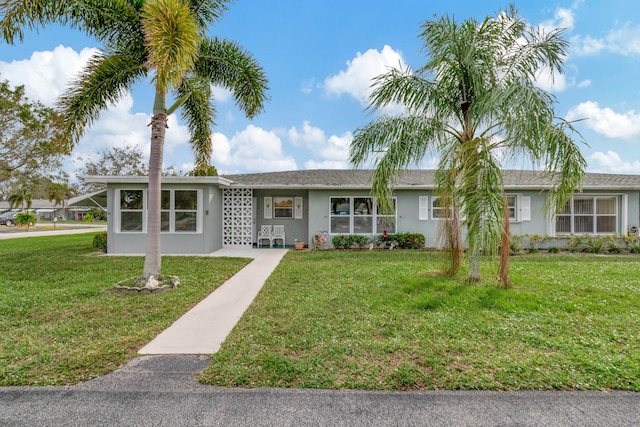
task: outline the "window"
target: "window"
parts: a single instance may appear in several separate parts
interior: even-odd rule
[[[293,218],[293,210],[294,202],[292,197],[273,197],[273,203],[274,211],[273,218]]]
[[[174,219],[173,223],[175,232],[196,232],[198,229],[198,194],[197,190],[173,190],[174,200],[174,211],[173,209]]]
[[[161,232],[170,233],[195,232],[199,231],[199,208],[201,196],[199,190],[161,190]],[[146,232],[146,190],[139,190],[119,190],[119,231],[124,232]]]
[[[418,216],[419,220],[428,220],[428,211],[431,210],[431,219],[438,220],[447,219],[451,218],[451,211],[452,207],[448,207],[444,206],[441,198],[437,196],[431,196],[430,201],[428,196],[419,196],[419,209]],[[510,221],[530,221],[530,211],[531,197],[517,194],[515,195],[507,195],[508,212]]]
[[[370,234],[381,233],[386,230],[388,232],[395,232],[396,226],[396,202],[395,197],[392,201],[391,212],[384,212],[373,197],[358,196],[356,197],[330,197],[330,226],[331,234]]]
[[[518,219],[517,216],[517,196],[516,196],[510,195],[512,196],[507,196],[507,204],[508,214],[509,220],[515,221]]]
[[[435,196],[431,198],[431,215],[432,219],[447,219],[451,217],[451,213],[449,208],[442,206],[441,199]]]
[[[350,234],[350,198],[331,198],[330,227],[332,234]]]
[[[120,232],[143,232],[143,226],[144,190],[120,190],[119,193]]]
[[[591,196],[589,197],[575,197],[565,205],[561,212],[556,215],[555,230],[557,234],[612,234],[617,232],[618,216],[618,196]]]

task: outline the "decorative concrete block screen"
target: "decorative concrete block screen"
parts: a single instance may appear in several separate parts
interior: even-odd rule
[[[231,189],[223,189],[223,245],[226,247],[252,247],[253,228],[252,207],[253,193],[252,189],[242,188],[233,188]]]

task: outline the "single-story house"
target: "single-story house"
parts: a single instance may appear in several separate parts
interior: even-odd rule
[[[102,192],[97,192],[88,195],[78,196],[70,198],[59,204],[46,199],[32,199],[29,211],[35,213],[37,221],[50,221],[54,219],[69,220],[82,220],[83,215],[92,207],[98,206],[92,203],[89,203],[94,195],[100,194]],[[0,201],[0,213],[11,210],[17,211],[21,211],[21,206],[11,207],[9,201]],[[76,204],[81,201],[85,204]]]
[[[224,247],[254,247],[259,245],[258,234],[262,225],[283,225],[285,234],[284,243],[289,247],[297,240],[309,243],[315,233],[327,232],[329,244],[334,234],[359,234],[372,235],[387,232],[416,232],[426,235],[426,247],[439,247],[438,228],[445,214],[434,192],[434,170],[408,170],[401,175],[394,188],[395,213],[385,215],[379,211],[376,201],[370,194],[372,170],[301,170],[294,171],[231,175],[211,177],[166,176],[162,178],[162,224],[161,247],[163,254],[208,254]],[[640,221],[640,175],[627,175],[588,173],[584,179],[582,192],[576,193],[561,213],[550,217],[545,214],[545,197],[550,185],[542,172],[508,170],[503,172],[511,220],[510,229],[513,234],[537,234],[545,236],[565,236],[573,234],[608,235],[636,230]],[[142,254],[145,250],[146,214],[148,178],[141,176],[121,176],[109,177],[85,176],[87,182],[107,184],[106,201],[108,217],[109,249],[110,254]]]

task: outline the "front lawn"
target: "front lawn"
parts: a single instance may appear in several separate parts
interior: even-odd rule
[[[420,251],[324,251],[288,253],[201,378],[202,382],[220,386],[395,390],[405,389],[582,390],[618,389],[640,391],[640,258],[634,255],[606,256],[575,254],[537,254],[512,257],[512,280],[517,289],[503,289],[490,279],[478,285],[464,285],[464,276],[454,279],[435,276],[429,272],[440,267],[442,254]],[[491,278],[495,267],[487,263],[483,267],[484,278]]]
[[[163,257],[163,272],[181,277],[181,284],[177,289],[158,295],[120,295],[112,292],[113,284],[121,280],[142,274],[142,257],[101,257],[91,245],[94,233],[67,236],[35,237],[0,241],[0,355],[0,385],[71,385],[113,371],[135,356],[139,349],[250,261],[246,259],[191,257]]]

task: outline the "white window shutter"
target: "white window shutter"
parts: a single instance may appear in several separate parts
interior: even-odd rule
[[[419,220],[428,220],[428,214],[429,208],[428,197],[426,196],[419,196]]]
[[[272,209],[273,204],[272,203],[272,197],[264,197],[264,219],[271,219],[273,210]]]
[[[302,219],[303,217],[303,198],[301,197],[295,197],[294,210],[294,218],[297,219]]]
[[[520,199],[520,208],[521,218],[520,216],[521,221],[531,221],[531,197],[529,196],[522,196]]]

